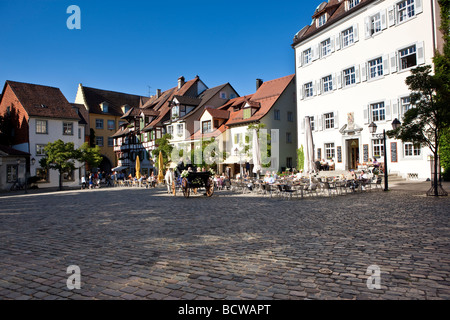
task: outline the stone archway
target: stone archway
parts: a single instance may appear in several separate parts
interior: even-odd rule
[[[112,163],[109,159],[109,158],[103,155],[102,156],[102,160],[99,166],[99,171],[102,172],[110,173],[112,169],[113,168]]]

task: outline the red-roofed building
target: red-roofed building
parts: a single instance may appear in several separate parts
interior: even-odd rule
[[[9,118],[12,124],[11,141],[11,147],[19,151],[29,154],[34,161],[26,161],[25,167],[30,176],[39,176],[40,187],[54,187],[59,186],[59,173],[53,169],[49,172],[39,166],[39,161],[44,155],[44,146],[59,139],[67,143],[72,141],[77,149],[85,142],[85,122],[80,116],[76,106],[71,105],[62,93],[59,88],[12,81],[7,80],[5,84],[0,102],[0,114]],[[83,168],[63,176],[65,186],[79,186],[81,174],[85,174]],[[82,163],[77,163],[77,167],[82,167]]]
[[[273,144],[273,151],[270,168],[265,169],[283,171],[287,168],[294,168],[296,159],[296,130],[295,75],[285,77],[265,82],[258,79],[256,92],[250,95],[234,98],[218,108],[212,109],[206,107],[200,118],[201,127],[191,136],[193,140],[216,138],[219,142],[219,146],[223,146],[228,158],[219,167],[220,172],[228,171],[233,175],[240,171],[240,164],[252,175],[252,155],[247,150],[251,140],[251,134],[248,129],[249,125],[263,124],[268,134],[272,134]]]

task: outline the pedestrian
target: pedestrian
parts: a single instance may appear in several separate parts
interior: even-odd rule
[[[167,168],[165,176],[165,181],[168,193],[170,194],[171,193],[171,189],[173,180],[172,171],[168,168]]]

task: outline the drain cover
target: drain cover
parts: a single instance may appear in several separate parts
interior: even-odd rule
[[[321,270],[320,268],[319,273],[329,275],[333,273],[330,269],[324,268],[322,269]]]

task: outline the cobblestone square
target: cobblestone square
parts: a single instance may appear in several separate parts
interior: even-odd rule
[[[425,197],[423,192],[377,191],[339,196],[289,200],[249,195],[239,195],[226,191],[216,192],[212,198],[196,196],[187,199],[166,194],[163,189],[112,188],[108,189],[71,191],[0,197],[0,299],[181,299],[185,300],[224,299],[395,299],[450,299],[449,197],[439,198]],[[66,269],[72,265],[80,266],[81,274],[81,289],[68,290]],[[380,289],[368,289],[369,265],[380,268]]]

